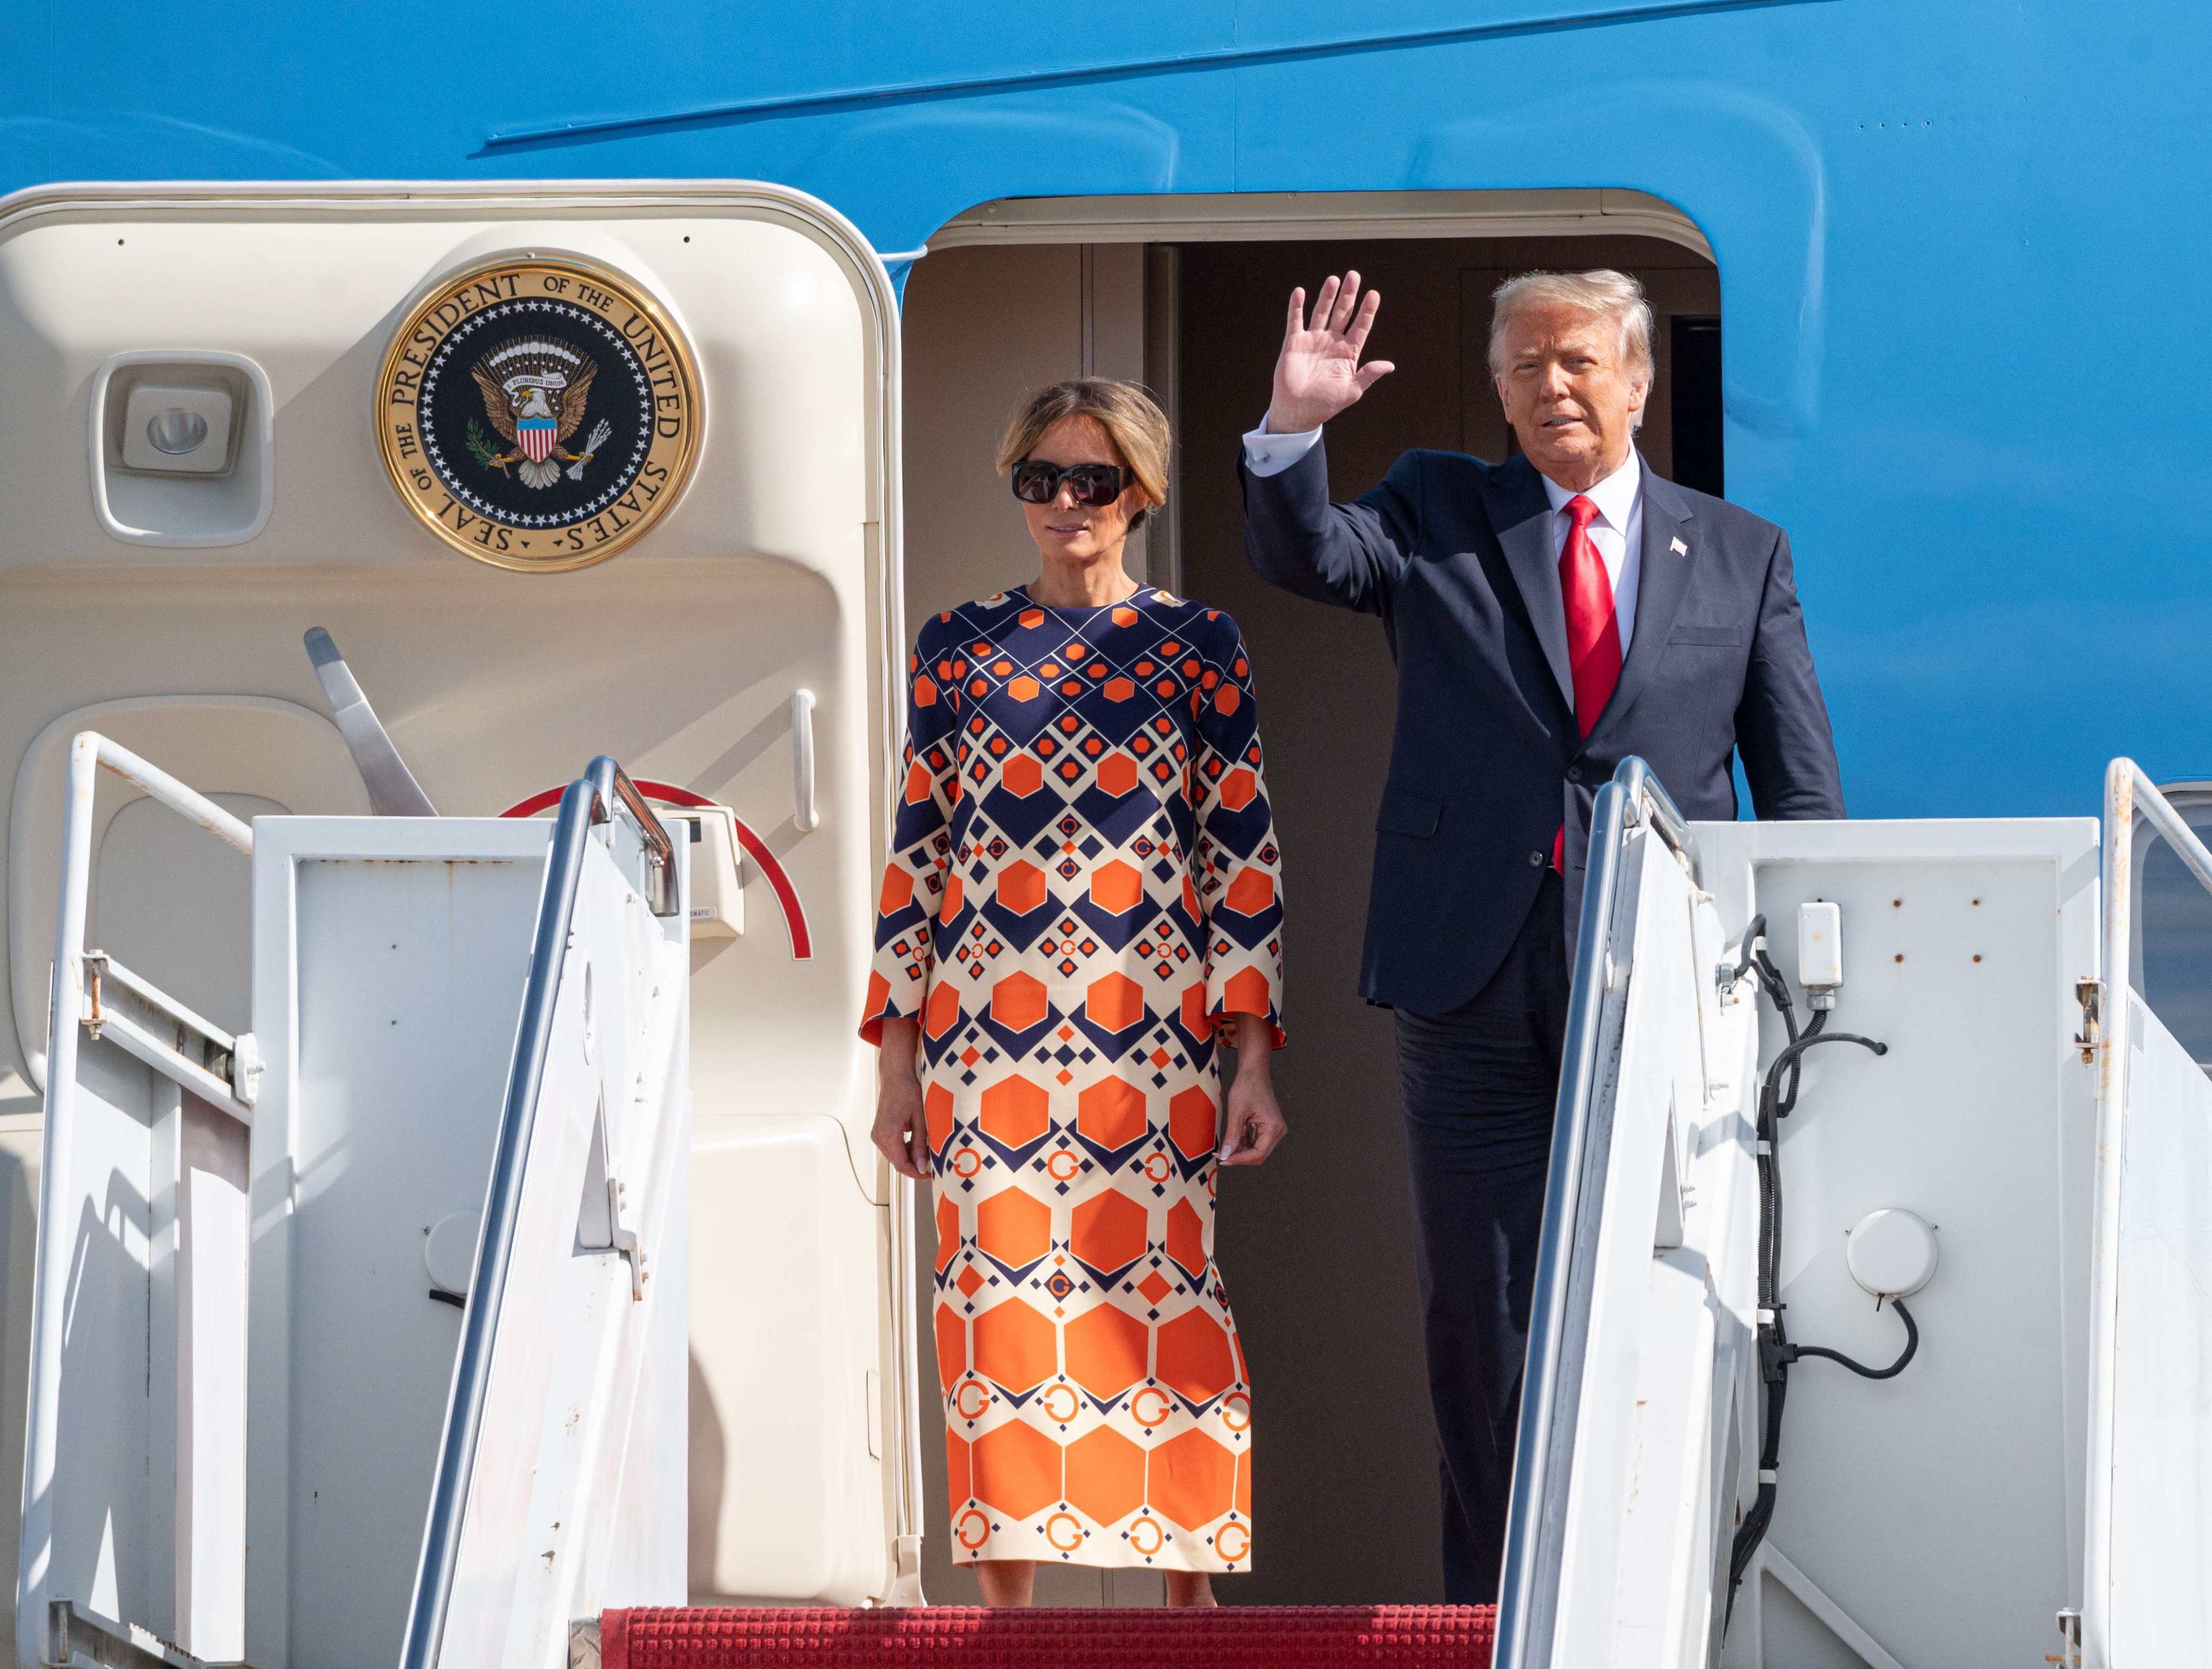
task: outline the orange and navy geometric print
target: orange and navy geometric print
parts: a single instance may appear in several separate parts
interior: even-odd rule
[[[1227,1013],[1263,1017],[1280,1047],[1282,887],[1247,654],[1233,620],[1153,588],[1102,608],[1046,608],[1018,589],[939,616],[921,632],[912,664],[905,778],[883,889],[862,1035],[878,1042],[885,1017],[919,1017],[937,1233],[934,1331],[947,1414],[952,1546],[960,1560],[1029,1559],[1198,1571],[1243,1570],[1251,1563],[1250,1388],[1213,1247],[1213,1187],[1222,1099],[1215,1032]]]

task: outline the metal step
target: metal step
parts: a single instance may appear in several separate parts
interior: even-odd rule
[[[65,1598],[49,1601],[47,1641],[43,1660],[48,1669],[248,1669],[244,1664],[216,1663],[196,1657],[138,1625],[120,1623],[87,1611]]]

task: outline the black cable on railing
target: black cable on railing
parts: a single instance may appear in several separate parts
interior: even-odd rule
[[[1855,1374],[1874,1381],[1894,1378],[1916,1356],[1920,1337],[1917,1326],[1901,1297],[1892,1296],[1886,1301],[1905,1323],[1908,1340],[1898,1358],[1886,1368],[1869,1368],[1846,1355],[1826,1347],[1808,1345],[1790,1347],[1791,1361],[1808,1357],[1818,1357],[1833,1361]],[[1877,1309],[1883,1301],[1877,1299]]]
[[[1907,1329],[1907,1342],[1900,1356],[1886,1368],[1873,1369],[1828,1347],[1794,1344],[1788,1339],[1778,1287],[1784,1205],[1779,1156],[1779,1122],[1795,1111],[1803,1056],[1819,1046],[1847,1042],[1881,1057],[1888,1053],[1886,1043],[1858,1035],[1825,1029],[1830,1010],[1820,1007],[1801,1032],[1788,985],[1760,944],[1765,920],[1759,916],[1747,928],[1736,977],[1753,971],[1783,1021],[1789,1040],[1771,1062],[1762,1080],[1754,1127],[1760,1204],[1756,1333],[1761,1382],[1765,1391],[1757,1492],[1732,1539],[1723,1632],[1731,1618],[1735,1595],[1770,1526],[1777,1501],[1781,1438],[1790,1366],[1807,1356],[1831,1360],[1869,1380],[1893,1379],[1913,1360],[1919,1344],[1918,1328],[1901,1299],[1888,1297]]]
[[[1729,989],[1739,984],[1753,970],[1755,961],[1763,946],[1766,919],[1764,913],[1754,914],[1743,932],[1740,957],[1727,983]]]

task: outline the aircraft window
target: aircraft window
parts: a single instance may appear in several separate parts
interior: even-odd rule
[[[2146,844],[2141,865],[2137,908],[2141,938],[2139,986],[2142,994],[2166,1028],[2197,1062],[2212,1071],[2212,897],[2185,866],[2165,840],[2154,838]],[[2212,806],[2189,806],[2183,812],[2202,837],[2212,844]]]

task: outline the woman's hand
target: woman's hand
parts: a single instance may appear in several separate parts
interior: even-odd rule
[[[923,1094],[915,1070],[919,1034],[918,1022],[911,1018],[889,1018],[882,1023],[877,1109],[871,1139],[899,1174],[921,1181],[931,1174]]]
[[[1226,1095],[1227,1117],[1217,1161],[1223,1165],[1256,1165],[1265,1161],[1287,1134],[1287,1125],[1277,1101],[1271,1077],[1273,1033],[1265,1017],[1247,1014],[1227,1017],[1234,1023],[1238,1068]]]

